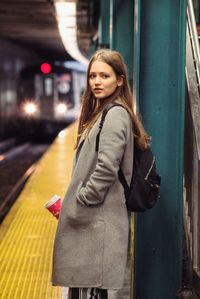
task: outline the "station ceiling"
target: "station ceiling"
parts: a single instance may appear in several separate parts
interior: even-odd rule
[[[42,59],[61,60],[71,60],[70,56],[65,50],[60,37],[57,25],[54,5],[52,0],[0,0],[0,38],[3,39],[8,40],[27,48],[37,53]],[[78,39],[80,48],[83,53],[87,55],[91,41],[97,30],[97,23],[99,7],[99,0],[92,1],[88,0],[77,1]]]

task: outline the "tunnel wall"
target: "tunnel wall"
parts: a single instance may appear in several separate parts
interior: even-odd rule
[[[1,60],[0,67],[0,139],[2,139],[6,133],[6,131],[8,124],[15,116],[16,111],[17,95],[18,92],[17,89],[19,78],[20,71],[25,67],[33,63],[38,62],[38,58],[35,53],[22,47],[10,42],[0,39],[0,62]]]

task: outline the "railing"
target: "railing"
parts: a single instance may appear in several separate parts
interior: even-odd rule
[[[191,0],[188,0],[187,15],[187,34],[186,57],[186,68],[187,90],[185,118],[185,161],[184,174],[185,181],[184,204],[184,221],[187,249],[189,260],[189,277],[193,287],[194,287],[196,292],[200,295],[200,57],[199,46],[192,2]]]
[[[189,30],[190,37],[191,39],[191,43],[193,54],[193,56],[195,68],[197,79],[198,87],[200,92],[200,84],[199,86],[200,80],[200,57],[199,44],[197,31],[196,24],[193,7],[192,0],[188,0],[187,11],[187,18]]]

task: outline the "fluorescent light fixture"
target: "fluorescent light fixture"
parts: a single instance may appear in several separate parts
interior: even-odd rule
[[[76,14],[76,2],[70,1],[58,0],[54,0],[54,4],[56,11],[56,16],[59,30],[62,41],[67,52],[75,59],[81,63],[85,65],[88,65],[89,61],[86,57],[83,56],[78,47],[77,36]]]

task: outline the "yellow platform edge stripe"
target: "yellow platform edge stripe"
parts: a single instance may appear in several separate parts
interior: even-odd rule
[[[3,299],[46,299],[55,299],[60,298],[61,294],[60,288],[51,286],[51,276],[52,254],[53,244],[57,221],[44,207],[44,203],[55,194],[57,194],[63,197],[70,179],[71,175],[72,158],[74,153],[73,147],[76,134],[77,125],[73,124],[68,128],[61,132],[49,149],[40,160],[37,165],[36,170],[27,183],[25,187],[0,227],[0,298]]]

